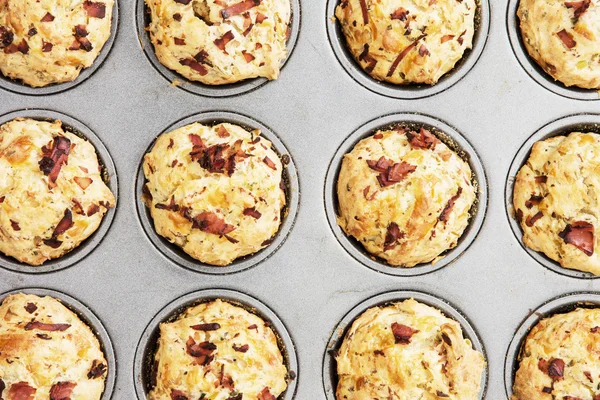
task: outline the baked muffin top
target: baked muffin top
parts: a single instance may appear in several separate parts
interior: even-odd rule
[[[537,142],[533,146],[527,162],[518,172],[514,186],[513,201],[516,217],[523,230],[523,241],[526,246],[560,263],[562,267],[600,274],[600,259],[595,251],[598,240],[595,229],[598,224],[600,189],[600,134],[574,132],[566,136],[558,136]]]
[[[155,357],[156,384],[148,396],[149,400],[165,400],[224,399],[275,400],[287,388],[287,370],[275,335],[270,327],[258,316],[228,302],[217,300],[188,308],[177,320],[160,324],[160,336]]]
[[[368,252],[381,258],[391,265],[409,267],[433,261],[445,251],[456,246],[458,240],[469,223],[471,209],[476,199],[476,189],[472,182],[472,174],[469,164],[425,128],[417,132],[400,126],[393,129],[383,130],[358,142],[351,151],[344,156],[337,183],[337,194],[339,206],[338,223],[345,233],[357,239]]]
[[[523,42],[529,55],[539,64],[546,73],[567,86],[577,86],[583,88],[600,89],[600,54],[597,49],[600,44],[600,6],[594,1],[589,0],[573,1],[545,0],[520,0],[517,14],[520,21],[520,28]]]
[[[478,399],[485,362],[483,355],[472,348],[471,342],[464,337],[459,323],[445,316],[435,308],[410,299],[405,301],[368,309],[352,323],[336,356],[338,380],[336,396],[338,400],[385,399],[389,398],[408,399],[436,399],[440,398],[468,400]]]
[[[0,306],[0,386],[0,398],[11,400],[45,400],[49,399],[96,400],[102,396],[107,372],[107,363],[97,338],[89,327],[75,314],[54,298],[22,294],[8,295]]]
[[[600,309],[580,309],[564,314],[559,314],[543,319],[534,326],[528,335],[520,353],[519,364],[514,383],[512,400],[550,400],[555,399],[578,400],[600,400],[600,365],[598,361],[598,352],[600,352]]]
[[[270,244],[272,238],[278,232],[281,222],[281,212],[286,203],[282,173],[283,165],[267,139],[261,138],[259,129],[250,132],[239,126],[226,123],[210,126],[194,123],[159,136],[151,151],[145,155],[143,167],[147,180],[145,201],[150,210],[157,233],[183,249],[187,254],[204,263],[221,266],[229,264],[239,257],[254,253]]]
[[[336,9],[336,17],[340,21],[349,51],[361,67],[375,79],[395,84],[426,84],[433,85],[461,59],[467,49],[471,49],[475,28],[475,18],[477,7],[475,0],[341,0]]]
[[[18,80],[33,87],[40,87],[55,83],[72,81],[78,77],[82,69],[90,67],[111,35],[112,11],[115,0],[2,0],[0,4],[0,71],[9,78]]]
[[[287,54],[286,46],[292,9],[288,0],[146,0],[150,13],[149,31],[156,55],[162,64],[190,80],[209,85],[219,85],[237,82],[248,78],[263,77],[275,80],[279,75],[280,68]]]
[[[74,249],[97,229],[108,209],[115,206],[115,197],[103,180],[95,148],[91,143],[64,129],[60,121],[49,122],[23,118],[17,118],[0,126],[0,252],[31,265],[39,265],[48,260],[60,257]]]

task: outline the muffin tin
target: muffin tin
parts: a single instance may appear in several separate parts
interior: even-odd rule
[[[110,184],[119,183],[117,208],[109,213],[96,234],[79,248],[88,255],[76,260],[77,251],[56,263],[73,264],[68,268],[35,269],[36,274],[4,257],[0,261],[0,293],[36,286],[66,294],[89,306],[109,332],[118,362],[112,399],[145,399],[143,392],[136,392],[141,377],[136,359],[137,346],[152,320],[172,301],[192,292],[188,302],[203,297],[196,291],[223,288],[259,300],[281,321],[293,342],[298,364],[295,391],[287,391],[285,399],[325,399],[333,384],[324,379],[324,360],[332,335],[339,335],[338,325],[357,305],[382,293],[395,292],[387,301],[404,298],[409,290],[449,301],[473,326],[464,331],[485,348],[488,365],[487,389],[483,399],[505,399],[505,362],[508,348],[523,320],[539,305],[564,293],[583,292],[581,301],[595,301],[592,292],[600,292],[600,280],[571,277],[568,270],[544,268],[521,248],[519,229],[513,234],[506,196],[513,172],[528,153],[526,140],[537,131],[540,138],[557,132],[570,123],[600,124],[599,102],[574,99],[546,90],[530,77],[514,55],[507,26],[514,23],[514,7],[499,0],[480,3],[489,10],[488,26],[482,15],[477,42],[486,46],[468,73],[452,85],[401,89],[414,94],[390,95],[389,90],[376,82],[368,90],[347,73],[334,50],[332,3],[303,0],[296,44],[278,79],[248,93],[232,92],[230,86],[209,88],[214,92],[201,94],[189,90],[192,84],[172,85],[148,60],[136,22],[140,3],[135,0],[120,0],[118,31],[107,59],[95,61],[95,72],[81,84],[52,95],[40,89],[37,97],[0,89],[0,115],[58,117],[79,130],[94,143],[111,174]],[[168,244],[156,244],[140,210],[138,173],[142,158],[157,134],[190,116],[201,119],[231,119],[250,126],[265,126],[264,134],[280,152],[292,156],[288,171],[292,185],[290,207],[280,243],[264,251],[271,254],[258,263],[263,253],[249,257],[223,275],[218,267],[186,268],[163,254]],[[358,137],[351,134],[376,127],[381,118],[387,124],[409,120],[439,127],[469,154],[480,188],[479,207],[458,259],[424,275],[379,273],[365,266],[347,251],[331,217],[333,159],[348,150]],[[475,51],[448,79],[462,73],[476,55]],[[462,316],[452,314],[441,302],[439,307],[462,323]],[[553,121],[578,113],[574,120]],[[596,92],[585,92],[593,99],[600,99]],[[387,272],[391,268],[375,263]]]

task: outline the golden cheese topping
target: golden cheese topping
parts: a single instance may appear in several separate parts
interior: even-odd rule
[[[183,249],[189,255],[205,263],[221,266],[227,265],[239,257],[254,253],[268,245],[281,224],[281,213],[286,202],[282,179],[283,165],[268,140],[261,138],[259,129],[250,132],[239,126],[226,123],[210,126],[194,123],[160,136],[151,150],[144,158],[143,170],[147,180],[145,201],[150,210],[157,233]]]
[[[255,77],[277,78],[282,64],[287,54],[286,44],[291,16],[291,8],[289,0],[145,0],[151,12],[151,19],[149,30],[156,55],[162,64],[189,79],[210,85],[228,84]]]
[[[103,46],[110,37],[114,0],[0,0],[0,71],[9,78],[19,80],[28,85],[37,87],[76,80],[82,69],[90,67],[99,54]]]
[[[600,258],[595,251],[598,241],[596,233],[600,211],[600,134],[575,132],[565,136],[557,136],[534,144],[529,158],[517,174],[514,189],[513,203],[517,219],[523,230],[523,243],[535,251],[541,252],[564,267],[600,275]]]
[[[580,309],[564,314],[559,314],[541,320],[529,333],[520,354],[519,364],[514,383],[512,400],[596,400],[600,399],[600,365],[597,360],[600,349],[600,309]]]
[[[338,223],[345,233],[358,239],[368,252],[381,258],[393,266],[413,267],[418,264],[432,261],[445,251],[454,247],[469,222],[471,208],[476,200],[476,191],[472,181],[472,173],[469,165],[454,152],[424,128],[417,132],[404,127],[398,127],[391,130],[384,130],[362,140],[344,157],[338,179],[337,192],[339,207]]]
[[[475,27],[475,16],[477,8],[476,0],[342,0],[336,9],[336,17],[340,21],[348,48],[355,59],[364,70],[375,79],[396,84],[434,84],[445,74],[463,57],[465,50],[471,49]]]
[[[520,22],[520,26],[523,42],[530,56],[550,75],[567,86],[575,86],[592,89],[600,89],[600,53],[597,49],[600,45],[600,7],[596,0],[567,1],[563,0],[520,0],[519,7],[517,12]]]
[[[474,400],[479,398],[480,384],[486,361],[481,353],[473,349],[470,341],[464,337],[459,323],[445,316],[437,309],[410,299],[382,307],[370,308],[354,321],[346,335],[336,358],[337,362],[338,383],[336,395],[338,400],[395,399],[432,399]]]
[[[64,129],[60,121],[47,122],[30,119],[17,118],[0,126],[0,252],[31,265],[39,265],[48,260],[60,257],[74,249],[97,229],[109,208],[115,206],[115,197],[102,179],[97,154],[92,144]]]
[[[103,392],[107,371],[107,363],[97,338],[89,327],[84,323],[71,311],[54,298],[22,294],[8,295],[0,306],[0,398],[11,400],[99,400]]]
[[[188,400],[203,399],[226,400],[275,400],[287,388],[287,370],[275,335],[270,327],[259,317],[242,308],[218,299],[209,303],[204,303],[187,309],[176,321],[160,324],[160,337],[155,358],[156,384],[148,396],[149,400]]]

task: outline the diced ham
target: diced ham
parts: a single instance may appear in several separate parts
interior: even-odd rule
[[[391,77],[395,71],[397,67],[404,57],[414,48],[415,48],[419,41],[426,37],[426,34],[423,34],[417,38],[399,54],[392,64],[387,74],[387,77]]]
[[[394,322],[391,327],[393,335],[395,339],[395,344],[405,344],[403,345],[409,344],[413,335],[419,332],[419,331],[412,328],[406,325],[401,324]]]
[[[576,46],[576,41],[574,40],[572,35],[564,29],[558,32],[557,31],[557,35],[561,40],[567,48],[571,49]]]
[[[221,16],[222,14],[223,19],[227,19],[232,16],[241,14],[261,4],[261,0],[245,0],[240,2],[226,8],[221,11]]]
[[[214,358],[214,351],[218,348],[213,343],[207,342],[196,343],[194,339],[190,336],[186,344],[186,350],[189,355],[195,358],[199,364],[205,366],[209,364]]]
[[[26,324],[24,328],[27,331],[33,330],[52,331],[50,332],[57,331],[66,331],[72,325],[63,323],[64,324],[50,324],[42,323],[37,321],[33,321]]]
[[[200,324],[191,326],[192,329],[200,331],[215,331],[221,328],[221,325],[218,323],[203,323],[205,324]]]
[[[594,252],[595,238],[595,229],[593,224],[583,221],[577,221],[567,225],[565,228],[559,235],[566,243],[573,245],[582,251],[588,256],[592,256]]]
[[[32,387],[26,382],[18,382],[13,384],[12,384],[8,392],[7,400],[33,400],[36,392],[36,389]]]
[[[412,148],[425,149],[429,149],[434,150],[436,145],[440,141],[428,130],[420,127],[419,133],[412,131],[406,131],[406,135]]]
[[[51,387],[50,394],[50,400],[71,400],[71,394],[77,383],[69,382],[58,382]]]
[[[97,18],[101,19],[105,18],[106,10],[106,5],[101,2],[94,2],[85,0],[83,4],[83,8],[89,17]]]
[[[41,22],[50,22],[54,21],[55,17],[50,13],[48,11],[40,21]]]
[[[226,46],[229,42],[235,38],[235,37],[232,31],[228,31],[220,38],[218,38],[214,40],[214,44],[221,50],[227,54],[226,47]]]
[[[260,219],[262,215],[261,213],[257,211],[254,207],[250,208],[247,208],[243,210],[243,214],[247,216],[253,217],[255,219]]]

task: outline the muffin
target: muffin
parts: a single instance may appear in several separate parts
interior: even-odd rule
[[[277,79],[282,64],[287,54],[286,44],[289,34],[291,14],[290,0],[145,0],[150,12],[149,32],[156,56],[163,65],[192,81],[197,81],[207,85],[222,85],[257,77]]]
[[[598,202],[600,198],[600,134],[574,132],[566,136],[558,136],[537,142],[533,146],[529,158],[517,174],[514,186],[513,202],[516,218],[523,230],[523,243],[531,249],[542,253],[565,268],[578,270],[600,275],[600,259],[594,250],[598,242],[596,231],[600,209]]]
[[[484,356],[472,348],[471,342],[464,337],[460,324],[446,317],[437,309],[410,299],[402,302],[368,309],[352,323],[336,356],[338,380],[336,395],[338,400],[389,399],[434,399],[474,400],[479,398],[480,386],[485,366]]]
[[[437,261],[442,253],[456,246],[470,219],[470,211],[476,199],[476,189],[472,181],[472,174],[469,164],[429,131],[422,127],[418,132],[406,127],[399,126],[392,129],[380,130],[375,134],[362,140],[348,153],[344,155],[337,183],[338,215],[337,222],[345,233],[359,241],[368,252],[384,260],[392,266],[412,267],[418,264]]]
[[[218,299],[213,301],[188,308],[175,321],[162,323],[160,327],[160,335],[154,363],[155,383],[148,396],[149,400],[158,400],[229,399],[239,400],[243,399],[274,400],[287,388],[287,370],[275,335],[267,323],[258,316],[230,303]]]
[[[112,12],[114,0],[85,1],[81,0],[72,1],[62,0],[2,0],[0,4],[0,70],[4,76],[20,81],[32,87],[40,87],[52,84],[73,81],[78,77],[82,69],[90,67],[111,35]]]
[[[519,365],[514,380],[512,400],[549,400],[553,399],[580,400],[600,400],[600,365],[598,361],[598,352],[600,352],[600,310],[579,308],[566,314],[559,314],[543,319],[535,325],[528,335],[519,355]]]
[[[600,54],[598,50],[600,43],[600,6],[591,0],[571,1],[547,0],[520,0],[519,7],[517,12],[520,22],[520,29],[523,43],[530,57],[547,73],[555,80],[562,82],[566,86],[574,86],[590,89],[600,89]]]
[[[364,0],[341,0],[336,9],[336,16],[341,25],[346,41],[347,47],[353,57],[363,70],[375,79],[395,84],[424,84],[433,85],[445,74],[454,68],[455,64],[462,58],[466,50],[472,48],[477,7],[475,0],[386,0],[382,1]]]
[[[69,131],[64,129],[60,121],[47,122],[24,118],[17,118],[0,126],[0,206],[0,252],[31,265],[40,265],[46,261],[60,257],[68,253],[96,231],[108,209],[115,206],[115,197],[103,180],[96,152],[92,144]]]
[[[241,127],[227,123],[210,126],[194,123],[159,136],[151,151],[144,156],[143,170],[147,181],[143,198],[150,211],[156,232],[181,248],[192,257],[204,263],[219,266],[228,265],[239,257],[255,253],[270,244],[281,223],[282,211],[286,203],[283,176],[283,165],[268,140],[261,138],[259,129],[249,132]]]
[[[22,294],[8,295],[0,306],[0,398],[14,400],[50,399],[54,400],[77,399],[95,400],[101,398],[104,388],[107,371],[107,363],[99,342],[92,330],[71,311],[54,298]]]

